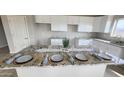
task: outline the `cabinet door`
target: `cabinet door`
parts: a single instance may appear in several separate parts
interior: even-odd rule
[[[102,17],[95,17],[94,19],[93,28],[93,32],[101,32],[101,25],[102,27],[101,22],[102,20],[103,22]]]
[[[112,46],[114,45],[109,45],[109,48],[108,53],[112,54],[116,56],[120,57],[121,51],[122,51],[120,47]]]
[[[92,32],[93,24],[93,18],[91,17],[80,17],[78,27],[78,32]]]
[[[68,24],[74,25],[78,25],[79,21],[79,16],[68,16]]]
[[[113,21],[114,16],[113,15],[109,15],[107,18],[106,22],[105,27],[104,33],[110,33],[111,29],[111,25]]]
[[[93,40],[93,48],[97,49],[101,52],[108,52],[108,44],[105,43],[97,40]]]
[[[26,23],[26,19],[25,18],[27,17],[23,16],[7,16],[8,20],[8,22],[12,36],[14,46],[15,52],[17,52],[23,49],[24,48],[26,48],[29,44],[29,38],[27,24]]]
[[[35,21],[35,23],[51,23],[51,19],[49,15],[36,15],[35,17],[34,15]]]
[[[107,52],[108,50],[108,44],[100,41],[98,41],[100,45],[99,47],[101,52]]]
[[[67,16],[52,16],[51,19],[51,30],[54,31],[67,31]]]

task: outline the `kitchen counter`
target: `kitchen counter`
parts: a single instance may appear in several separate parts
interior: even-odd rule
[[[18,76],[16,70],[17,69],[0,69],[0,77],[17,77]]]
[[[52,62],[49,58],[48,64],[44,65],[47,66],[47,65],[50,66],[67,65],[71,65],[73,64],[69,61],[69,57],[67,53],[65,52],[47,52],[49,51],[45,52],[38,52],[34,51],[30,46],[29,48],[27,48],[20,52],[18,53],[31,55],[33,56],[33,60],[32,60],[27,63],[21,64],[17,64],[13,62],[12,64],[6,64],[5,61],[6,60],[10,58],[11,58],[12,55],[10,54],[5,56],[1,59],[0,60],[0,66],[1,68],[8,67],[20,67],[35,66],[44,66],[43,62],[46,54],[48,54],[50,56],[54,54],[58,54],[58,53],[63,55],[64,56],[64,60],[62,62],[56,63]],[[74,59],[75,60],[74,65],[79,65],[94,64],[102,64],[107,63],[105,64],[110,63],[114,63],[111,61],[106,61],[108,60],[101,61],[93,56],[91,55],[89,51],[82,51],[74,52],[72,51],[68,53],[72,54],[70,55],[74,55],[76,53],[84,53],[88,59],[88,61],[82,62],[78,60]]]
[[[106,69],[110,69],[116,73],[114,74],[117,74],[119,76],[124,76],[124,65],[120,65],[122,64],[118,65],[108,65],[106,68]]]
[[[124,48],[124,46],[122,46],[112,42],[112,41],[100,39],[93,39],[96,40],[106,43],[113,45],[117,47]]]

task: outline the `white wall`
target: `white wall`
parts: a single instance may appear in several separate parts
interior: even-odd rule
[[[5,34],[2,23],[1,18],[0,19],[0,48],[3,47],[7,46],[7,42]]]

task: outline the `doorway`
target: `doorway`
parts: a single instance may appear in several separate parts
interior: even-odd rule
[[[0,16],[0,58],[8,54],[9,54],[9,49],[6,37],[2,23],[1,18]]]

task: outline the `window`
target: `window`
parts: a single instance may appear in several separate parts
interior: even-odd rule
[[[111,36],[116,37],[124,37],[124,18],[120,18],[122,19],[115,20],[113,27],[113,28]]]

